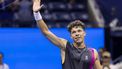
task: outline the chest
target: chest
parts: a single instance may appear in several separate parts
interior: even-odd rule
[[[72,60],[75,62],[82,63],[86,63],[84,64],[88,63],[87,64],[91,62],[92,60],[92,56],[93,58],[92,53],[90,50],[86,49],[81,50],[73,49],[69,51],[69,55],[70,55]]]

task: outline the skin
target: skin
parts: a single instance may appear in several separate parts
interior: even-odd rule
[[[3,58],[2,54],[0,54],[0,65],[2,65],[2,58]]]
[[[62,38],[58,37],[49,30],[46,24],[43,20],[43,19],[35,21],[37,22],[38,26],[43,34],[55,45],[59,47],[61,50],[62,64],[65,62],[65,52],[67,40]],[[86,34],[84,30],[83,30],[81,26],[76,26],[71,29],[71,33],[70,33],[72,40],[73,38],[74,43],[73,43],[76,48],[84,48],[85,47],[84,38]],[[33,0],[33,12],[37,12],[41,9],[42,5],[40,7],[41,0]],[[94,69],[102,69],[99,61],[98,54],[96,50],[94,50],[95,54],[94,52],[95,58],[96,60],[94,65]]]
[[[71,38],[72,38],[74,42],[74,46],[76,46],[78,48],[84,48],[85,46],[84,41],[84,37],[86,34],[84,30],[83,30],[81,26],[76,26],[71,29],[71,34],[70,32]]]
[[[105,65],[109,65],[110,63],[110,58],[104,58],[103,61],[103,63],[101,64]]]

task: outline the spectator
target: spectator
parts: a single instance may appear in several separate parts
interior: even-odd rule
[[[19,10],[18,15],[20,21],[31,21],[33,17],[32,16],[31,8],[32,4],[32,2],[28,0],[21,0],[19,4],[19,8],[20,6]]]
[[[101,65],[102,63],[102,53],[107,50],[104,48],[100,48],[98,51],[99,56],[100,60]]]
[[[102,65],[103,69],[117,69],[114,67],[116,66],[111,63],[111,55],[108,51],[104,51],[102,54]]]

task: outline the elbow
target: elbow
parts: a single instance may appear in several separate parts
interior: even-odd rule
[[[50,32],[48,31],[42,31],[43,34],[46,35]]]

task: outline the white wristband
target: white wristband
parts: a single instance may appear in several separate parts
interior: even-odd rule
[[[39,11],[37,12],[33,12],[35,20],[38,21],[38,20],[42,20],[42,17]]]

